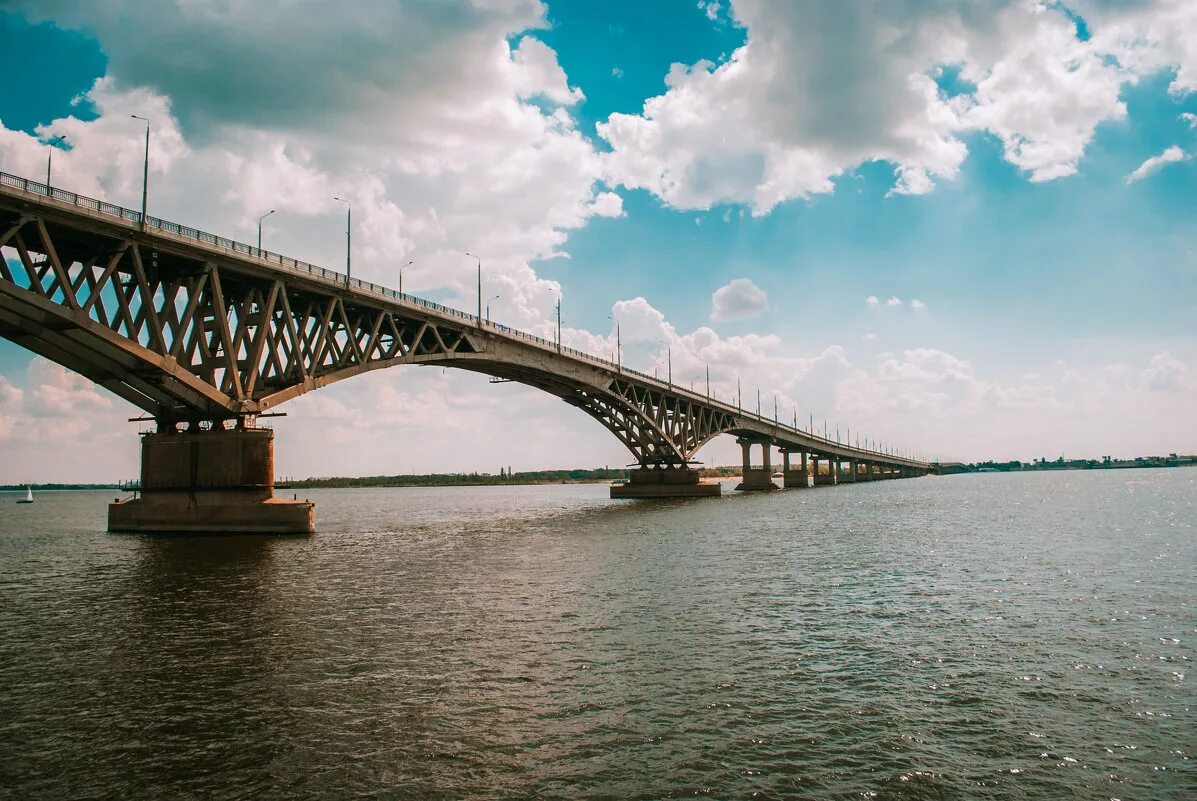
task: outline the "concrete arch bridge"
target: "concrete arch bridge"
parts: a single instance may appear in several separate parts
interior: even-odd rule
[[[638,466],[628,484],[612,486],[613,498],[718,495],[720,485],[701,483],[692,465],[699,448],[721,433],[737,436],[745,453],[743,489],[773,489],[770,446],[782,449],[786,486],[806,486],[812,463],[816,484],[926,474],[927,462],[832,441],[592,355],[463,312],[271,252],[15,176],[0,173],[0,335],[86,377],[145,411],[157,424],[157,431],[143,436],[141,498],[113,503],[108,516],[111,530],[314,530],[314,505],[273,497],[273,432],[253,426],[255,419],[297,396],[371,370],[409,364],[455,367],[537,387],[588,413],[625,444]],[[763,448],[763,465],[751,465],[751,447]]]

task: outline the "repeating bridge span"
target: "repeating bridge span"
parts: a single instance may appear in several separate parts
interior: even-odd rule
[[[452,366],[530,385],[557,396],[594,417],[619,438],[642,466],[685,467],[703,445],[722,432],[791,450],[879,466],[924,470],[928,465],[917,460],[831,440],[552,341],[422,299],[205,232],[152,217],[26,179],[0,173],[0,335],[81,374],[142,409],[165,425],[251,419],[297,396],[366,371],[406,364]]]

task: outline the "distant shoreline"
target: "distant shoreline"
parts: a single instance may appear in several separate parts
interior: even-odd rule
[[[343,489],[433,487],[529,486],[557,484],[584,484],[605,483],[628,478],[631,470],[622,468],[537,471],[497,475],[480,473],[308,478],[302,479],[277,479],[275,486],[279,490],[302,489]],[[1151,458],[1138,461],[1126,460],[1103,462],[1085,459],[1068,462],[1001,463],[989,462],[967,464],[943,463],[938,470],[941,475],[965,473],[1052,472],[1079,470],[1155,469],[1197,465],[1197,456],[1181,456],[1176,458]],[[23,492],[28,485],[35,492],[60,491],[121,491],[118,483],[41,483],[0,485],[0,492]],[[701,478],[723,480],[740,479],[740,467],[721,466],[701,469]]]

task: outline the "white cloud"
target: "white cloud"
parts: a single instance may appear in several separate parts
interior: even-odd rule
[[[1168,164],[1185,160],[1187,157],[1183,150],[1174,144],[1158,155],[1147,159],[1126,178],[1126,183],[1129,184],[1147,177]]]
[[[614,114],[596,130],[612,146],[604,161],[610,180],[650,191],[676,209],[701,210],[722,203],[743,203],[762,215],[784,200],[831,192],[838,177],[868,161],[888,161],[895,169],[894,194],[924,194],[939,180],[954,179],[966,155],[965,132],[986,130],[1001,139],[1006,158],[1038,182],[1074,174],[1099,124],[1126,116],[1120,90],[1150,71],[1177,65],[1177,91],[1193,84],[1197,4],[1180,0],[1157,0],[1132,13],[1115,4],[1095,3],[1092,13],[1081,11],[1095,33],[1087,42],[1078,38],[1073,20],[1057,4],[1012,0],[982,4],[948,0],[926,3],[827,3],[814,0],[734,0],[734,18],[747,29],[747,42],[722,63],[673,64],[666,79],[667,92],[647,100],[640,115]],[[947,65],[957,68],[962,93],[948,97],[933,80]]]
[[[1197,114],[1189,112],[1185,112],[1180,115],[1179,119],[1188,123],[1191,129],[1197,129]]]
[[[917,311],[921,311],[926,308],[926,304],[922,301],[916,298],[911,301],[910,304],[911,309]]]
[[[892,296],[886,300],[885,305],[889,307],[896,307],[902,305],[902,301],[896,296]]]
[[[718,322],[756,317],[763,313],[768,307],[768,295],[748,278],[738,278],[719,288],[712,294],[712,303],[711,320]]]
[[[871,295],[866,298],[867,305],[871,307],[875,307],[879,306],[880,302],[879,297]]]
[[[714,21],[718,20],[721,7],[721,3],[717,0],[698,0],[697,7],[704,12],[708,19]]]
[[[1187,365],[1174,357],[1171,353],[1164,351],[1152,357],[1147,368],[1143,372],[1142,376],[1144,384],[1151,390],[1156,392],[1177,393],[1190,389],[1190,371]]]

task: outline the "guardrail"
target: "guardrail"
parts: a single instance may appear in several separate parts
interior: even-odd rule
[[[146,214],[145,226],[261,260],[290,271],[315,276],[336,284],[393,300],[422,307],[442,315],[462,320],[478,327],[487,328],[510,338],[532,343],[549,350],[626,374],[688,399],[705,403],[741,417],[749,417],[782,430],[800,434],[816,443],[841,449],[845,448],[864,455],[913,462],[917,460],[895,454],[871,450],[825,438],[706,395],[687,390],[616,362],[562,345],[556,342],[427,300],[299,260],[187,226],[157,218]],[[36,181],[0,172],[0,184],[136,223],[143,221],[141,213]]]

